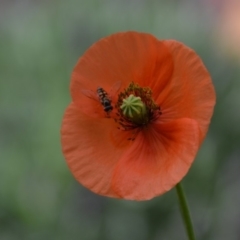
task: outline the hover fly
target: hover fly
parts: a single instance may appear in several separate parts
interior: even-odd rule
[[[81,90],[82,94],[88,97],[101,103],[102,106],[104,111],[108,114],[113,110],[112,102],[112,98],[119,90],[121,86],[121,81],[117,81],[119,82],[114,83],[109,92],[109,95],[102,87],[98,87],[94,93],[94,91],[85,89]]]

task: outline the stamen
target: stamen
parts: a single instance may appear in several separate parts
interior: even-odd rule
[[[160,108],[154,101],[152,97],[152,92],[150,88],[146,87],[140,87],[137,83],[132,82],[125,90],[118,95],[118,100],[116,106],[115,106],[118,111],[116,121],[120,124],[120,129],[125,130],[131,130],[135,129],[133,134],[136,135],[138,131],[142,128],[147,126],[150,122],[154,121],[158,118],[161,113]],[[136,137],[132,138],[132,140]]]

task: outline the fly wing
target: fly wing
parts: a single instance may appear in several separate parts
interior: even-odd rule
[[[96,92],[95,92],[91,90],[83,89],[82,88],[81,93],[87,97],[97,101],[99,101],[98,97],[97,96]]]
[[[120,81],[118,81],[114,83],[109,92],[109,96],[111,99],[113,95],[114,97],[115,93],[116,95],[117,93],[121,87],[122,82]]]

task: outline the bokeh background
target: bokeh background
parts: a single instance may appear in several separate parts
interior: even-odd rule
[[[192,48],[200,55],[212,76],[217,94],[217,104],[208,135],[188,175],[184,178],[183,182],[190,206],[198,240],[240,240],[240,79],[240,0],[234,0],[124,0],[34,0],[0,0],[0,240],[158,240],[187,239],[179,211],[176,193],[174,189],[164,195],[150,201],[138,202],[106,198],[94,194],[77,183],[72,176],[61,153],[60,136],[61,121],[65,109],[70,101],[69,86],[71,72],[77,60],[91,44],[103,37],[119,31],[133,30],[151,33],[161,39],[173,38],[183,42]]]

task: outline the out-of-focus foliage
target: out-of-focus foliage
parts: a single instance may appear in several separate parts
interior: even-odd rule
[[[134,202],[106,198],[95,195],[76,183],[67,167],[61,152],[60,139],[60,129],[63,112],[70,101],[69,86],[71,71],[77,60],[90,45],[102,37],[118,31],[133,30],[148,32],[162,39],[174,38],[193,48],[202,58],[213,78],[217,94],[217,104],[209,133],[189,173],[183,181],[187,193],[197,235],[199,240],[240,240],[240,190],[239,186],[240,180],[240,84],[239,55],[231,55],[231,51],[226,51],[219,40],[218,31],[221,27],[217,20],[223,11],[217,1],[196,1],[118,0],[114,1],[106,0],[33,1],[21,0],[16,1],[1,0],[0,5],[0,240],[40,240],[44,239],[73,240],[127,240],[185,239],[185,234],[177,204],[175,190],[149,201],[143,202]]]

